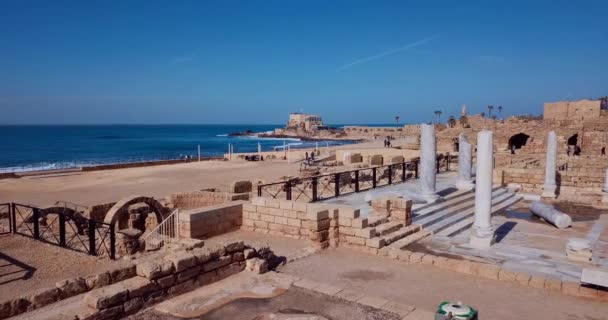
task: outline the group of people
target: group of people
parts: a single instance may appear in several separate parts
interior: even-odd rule
[[[387,136],[385,140],[384,141],[384,147],[386,148],[390,148],[391,146],[391,140],[395,139],[390,136]]]
[[[580,146],[576,145],[573,146],[569,145],[568,144],[567,152],[567,156],[570,156],[571,154],[575,156],[580,156],[582,150],[581,150]]]
[[[307,151],[305,154],[305,161],[307,162],[316,160],[315,159],[315,152],[311,152],[310,155]]]

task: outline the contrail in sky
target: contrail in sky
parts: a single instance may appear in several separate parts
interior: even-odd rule
[[[344,65],[340,67],[337,71],[342,71],[359,64],[365,63],[379,59],[383,57],[404,51],[408,50],[415,47],[422,45],[431,41],[437,37],[436,35],[434,36],[428,37],[418,41],[396,48],[376,54],[371,56],[356,60],[350,63]]]

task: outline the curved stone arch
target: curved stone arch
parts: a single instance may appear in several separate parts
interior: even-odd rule
[[[510,150],[514,145],[515,149],[520,149],[528,143],[531,136],[525,133],[521,132],[519,133],[511,136],[508,141],[508,146]]]
[[[153,198],[139,195],[133,195],[122,199],[112,206],[105,216],[104,223],[114,225],[118,221],[119,217],[127,212],[129,206],[140,203],[144,203],[150,207],[154,213],[156,217],[158,223],[162,222],[165,217],[165,210],[163,206],[158,201]]]
[[[72,208],[63,206],[52,206],[54,207],[49,207],[39,210],[45,219],[48,214],[52,214],[63,215],[65,218],[66,224],[70,220],[72,220],[74,224],[73,224],[77,229],[77,233],[83,235],[87,227],[87,222],[86,218],[82,214],[82,213]]]

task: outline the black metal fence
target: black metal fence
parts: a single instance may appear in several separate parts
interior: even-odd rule
[[[279,199],[314,202],[377,188],[380,187],[404,182],[410,179],[418,179],[418,174],[419,160],[417,159],[411,161],[387,165],[341,172],[305,178],[296,178],[280,182],[261,185],[257,186],[257,193],[259,197],[268,197]],[[450,165],[454,160],[449,153],[446,155],[441,155],[437,160],[437,172],[443,171],[449,171]]]
[[[6,229],[13,234],[17,234],[62,247],[96,256],[106,256],[115,260],[116,236],[114,225],[107,224],[65,212],[58,211],[48,212],[41,208],[15,203],[0,204],[0,232],[5,233]]]

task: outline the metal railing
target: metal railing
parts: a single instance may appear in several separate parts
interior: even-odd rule
[[[48,212],[43,209],[32,206],[15,203],[9,203],[8,213],[9,229],[11,233],[17,234],[62,247],[96,256],[107,256],[115,260],[116,237],[114,225],[107,224],[73,214],[69,214],[61,211],[52,211]],[[6,205],[0,205],[1,208]]]
[[[410,179],[418,179],[418,174],[419,158],[414,160],[400,163],[328,174],[305,178],[296,178],[279,182],[261,185],[257,186],[257,195],[260,197],[267,197],[297,201],[302,201],[315,202],[353,193],[356,193],[380,187],[404,182]],[[448,153],[437,158],[437,172],[450,170],[450,165],[455,159]]]
[[[176,209],[153,229],[151,232],[142,237],[143,242],[144,241],[146,250],[156,249],[161,247],[168,238],[179,238],[179,211],[180,210]]]

